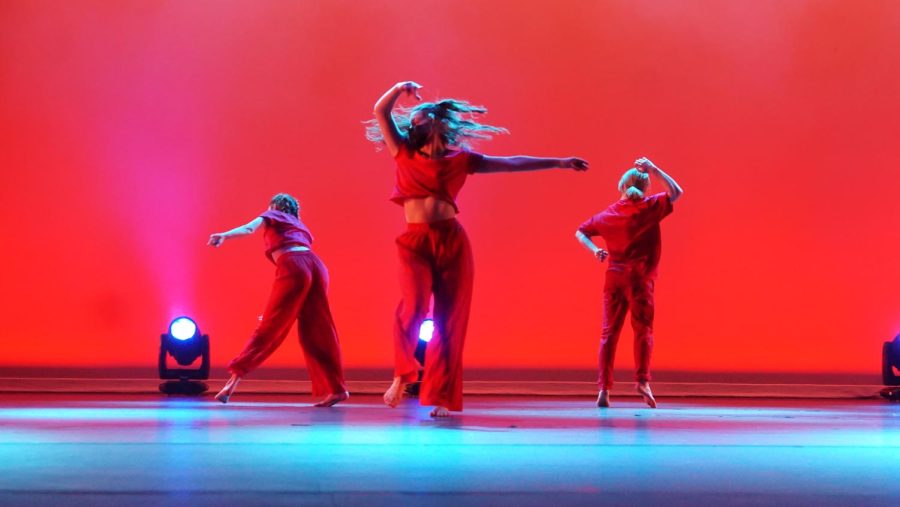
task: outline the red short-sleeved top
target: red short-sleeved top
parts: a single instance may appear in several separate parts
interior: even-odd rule
[[[313,237],[306,225],[296,216],[276,210],[268,210],[260,215],[264,220],[264,240],[267,258],[274,263],[272,253],[278,249],[290,246],[303,246],[311,249]]]
[[[483,158],[482,154],[465,150],[454,150],[439,158],[429,158],[405,145],[400,147],[396,156],[396,184],[389,200],[401,205],[406,199],[433,196],[452,205],[455,211],[459,213],[456,198],[468,175],[475,172]]]
[[[628,271],[637,271],[648,276],[655,276],[661,253],[661,240],[660,221],[673,211],[672,201],[667,193],[660,193],[634,201],[627,199],[619,200],[603,211],[595,215],[581,225],[578,230],[588,236],[603,236],[609,253],[609,270]]]

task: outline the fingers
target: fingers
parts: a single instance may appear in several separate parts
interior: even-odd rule
[[[651,171],[656,168],[655,164],[646,157],[642,157],[634,161],[635,166],[638,170],[642,172],[647,172]]]
[[[586,160],[575,157],[571,157],[573,158],[566,159],[566,165],[578,171],[584,171],[589,169],[589,164]]]
[[[423,88],[420,84],[410,81],[406,81],[402,86],[403,91],[408,95],[415,97],[415,99],[420,101],[423,99],[419,93],[419,89]]]
[[[640,172],[647,173],[650,169],[650,165],[647,159],[642,157],[636,160],[634,164],[636,169]]]

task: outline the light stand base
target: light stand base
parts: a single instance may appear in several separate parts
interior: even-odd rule
[[[419,394],[421,383],[420,381],[418,381],[407,384],[404,389],[405,393],[411,396],[418,396]]]
[[[176,395],[197,396],[206,392],[209,388],[205,382],[183,379],[179,380],[173,380],[162,382],[159,386],[159,390],[163,393],[170,395]]]
[[[900,401],[900,387],[886,387],[880,391],[881,396],[891,401]]]

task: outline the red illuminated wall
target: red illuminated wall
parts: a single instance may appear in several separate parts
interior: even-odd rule
[[[261,236],[234,241],[217,250],[204,246],[209,234],[247,221],[264,209],[271,194],[282,191],[297,195],[332,276],[331,299],[348,366],[389,366],[392,316],[398,298],[393,239],[403,229],[401,209],[387,200],[393,181],[393,162],[364,139],[362,123],[383,91],[398,80],[418,80],[426,97],[456,96],[489,106],[488,120],[512,133],[476,147],[490,154],[577,155],[591,160],[591,171],[474,175],[463,190],[459,206],[476,255],[476,288],[465,361],[469,367],[595,367],[603,270],[572,238],[577,225],[618,197],[614,185],[633,159],[646,154],[677,179],[687,192],[664,226],[654,362],[657,369],[804,372],[877,372],[881,343],[900,330],[898,201],[900,110],[900,3],[889,1],[415,1],[18,1],[0,2],[0,217],[2,223],[0,332],[5,365],[153,365],[161,331],[172,316],[190,313],[213,338],[214,363],[221,366],[240,349],[262,309],[274,269],[263,256]],[[293,334],[268,364],[302,365]],[[629,333],[621,344],[618,363],[631,365]]]

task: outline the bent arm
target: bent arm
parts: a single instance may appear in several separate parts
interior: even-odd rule
[[[667,188],[667,192],[672,203],[678,200],[683,194],[683,190],[677,182],[670,176],[648,159],[645,156],[635,161],[636,166],[644,171],[657,176]]]
[[[385,144],[392,156],[396,156],[400,149],[406,142],[406,137],[398,128],[393,118],[392,111],[398,99],[402,93],[414,93],[417,99],[420,99],[417,91],[420,85],[412,82],[402,82],[396,84],[392,87],[379,98],[374,107],[373,112],[383,136]]]
[[[220,246],[226,239],[254,234],[264,222],[263,217],[258,217],[245,224],[234,228],[228,231],[220,233],[215,233],[211,235],[207,245],[216,247]]]
[[[575,236],[577,240],[597,258],[602,262],[608,254],[605,250],[598,247],[596,245],[591,238],[579,230],[577,230]]]
[[[654,172],[663,182],[666,185],[669,196],[670,202],[674,203],[676,201],[683,195],[684,191],[676,181],[661,169],[657,168]]]
[[[582,159],[574,157],[566,158],[551,158],[524,156],[511,156],[507,157],[489,156],[484,156],[475,171],[484,173],[532,171],[559,168],[583,171],[589,168],[588,162]]]

